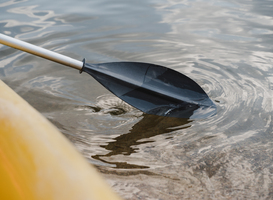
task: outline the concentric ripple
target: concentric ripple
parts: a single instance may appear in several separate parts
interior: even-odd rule
[[[0,3],[0,32],[81,60],[85,57],[89,63],[100,63],[120,61],[127,61],[153,63],[174,69],[196,81],[204,90],[217,107],[217,113],[207,118],[179,119],[143,114],[112,95],[87,74],[79,74],[72,69],[0,45],[0,78],[10,86],[60,129],[62,133],[69,138],[80,152],[103,173],[110,185],[125,199],[273,199],[273,156],[273,124],[272,120],[273,100],[273,63],[272,38],[273,22],[272,1],[213,0],[209,1],[202,0],[120,1],[103,0],[80,3],[71,0],[54,2],[50,0],[22,1],[9,0]]]

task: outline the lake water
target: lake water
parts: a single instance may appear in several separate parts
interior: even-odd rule
[[[89,63],[125,61],[147,62],[169,67],[190,77],[202,87],[217,106],[217,112],[214,116],[203,119],[174,119],[147,115],[129,106],[114,96],[87,74],[79,74],[76,70],[0,45],[0,78],[58,127],[61,132],[68,138],[89,162],[96,166],[116,192],[125,199],[273,199],[273,124],[272,119],[273,99],[273,0],[267,0],[172,0],[118,1],[102,0],[85,1],[19,0],[0,0],[0,32],[58,52],[79,60],[86,58]]]

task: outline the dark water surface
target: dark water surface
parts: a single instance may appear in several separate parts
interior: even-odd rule
[[[204,89],[217,106],[217,114],[209,118],[196,120],[163,118],[144,114],[121,101],[111,94],[87,74],[79,74],[76,70],[0,45],[0,78],[5,82],[52,122],[68,137],[82,154],[103,173],[110,185],[125,199],[273,199],[273,124],[272,120],[273,76],[273,0],[225,0],[187,0],[183,1],[169,0],[123,1],[98,0],[90,1],[14,0],[8,1],[0,0],[0,32],[81,60],[85,57],[89,63],[124,61],[147,62],[169,67],[191,77]]]

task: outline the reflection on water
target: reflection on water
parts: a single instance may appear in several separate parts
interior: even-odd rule
[[[134,124],[129,133],[123,134],[117,137],[113,138],[114,142],[110,142],[106,145],[100,145],[110,152],[105,155],[95,155],[91,157],[110,164],[115,164],[117,168],[123,169],[144,168],[149,168],[149,166],[144,166],[129,164],[126,162],[109,162],[102,159],[105,158],[121,154],[127,156],[131,155],[132,153],[136,153],[138,149],[137,146],[141,144],[150,143],[154,142],[152,139],[147,141],[147,138],[151,138],[158,135],[163,134],[169,133],[176,130],[184,129],[190,127],[190,125],[181,127],[180,126],[188,124],[190,121],[187,119],[164,117],[144,114],[142,119],[138,123]],[[178,126],[180,128],[174,128]]]
[[[147,62],[169,67],[186,75],[198,83],[217,106],[217,113],[211,117],[193,120],[164,118],[144,114],[117,99],[87,74],[79,74],[74,70],[0,45],[0,78],[10,86],[59,128],[73,143],[89,162],[97,166],[117,192],[126,199],[272,199],[273,183],[273,136],[272,108],[273,86],[273,53],[272,44],[273,22],[272,1],[266,0],[243,1],[239,0],[228,1],[224,0],[193,0],[177,1],[173,0],[123,1],[119,0],[83,1],[79,3],[71,0],[54,2],[42,0],[32,1],[25,0],[19,1],[7,0],[0,3],[0,32],[22,39],[80,60],[87,57],[88,63],[100,63],[122,61]]]

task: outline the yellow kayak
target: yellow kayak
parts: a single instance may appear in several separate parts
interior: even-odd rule
[[[6,199],[49,200],[55,199],[60,200],[67,200],[71,199],[78,200],[115,200],[120,199],[111,189],[93,167],[78,153],[70,142],[46,119],[0,80],[0,199]]]

